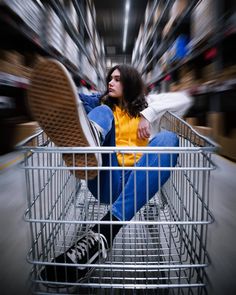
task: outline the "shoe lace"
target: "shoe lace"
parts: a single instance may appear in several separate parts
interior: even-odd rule
[[[96,243],[100,243],[100,247],[102,254],[102,256],[105,260],[107,256],[107,241],[104,235],[97,233],[96,233],[89,229],[88,233],[75,244],[74,247],[69,250],[67,255],[71,258],[71,260],[75,262],[78,260],[80,260],[87,255],[87,251],[92,248],[95,244]]]

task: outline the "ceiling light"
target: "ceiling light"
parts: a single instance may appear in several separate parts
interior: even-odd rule
[[[125,7],[125,11],[124,26],[123,41],[123,51],[124,53],[126,49],[127,33],[128,29],[129,17],[130,4],[130,0],[126,0]]]
[[[125,8],[125,12],[129,12],[130,6],[130,1],[128,0],[126,2]]]

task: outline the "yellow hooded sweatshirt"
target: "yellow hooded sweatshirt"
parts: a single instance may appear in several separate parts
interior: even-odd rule
[[[114,111],[113,111],[115,122],[116,147],[125,146],[133,147],[140,146],[147,146],[148,142],[148,139],[142,140],[144,139],[139,139],[137,133],[138,126],[140,119],[140,117],[132,118],[128,115],[129,114],[120,108],[121,107],[116,106]],[[143,153],[129,154],[124,153],[126,154],[117,153],[118,162],[120,166],[133,166],[135,162],[139,160]]]

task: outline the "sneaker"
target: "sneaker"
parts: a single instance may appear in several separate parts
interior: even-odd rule
[[[102,234],[96,233],[91,230],[90,229],[87,233],[80,237],[80,239],[64,253],[60,255],[53,260],[51,265],[46,265],[44,269],[40,272],[40,277],[42,281],[52,281],[52,284],[48,283],[43,283],[50,287],[65,288],[65,285],[62,283],[71,283],[80,282],[85,279],[91,271],[95,268],[86,266],[88,264],[94,264],[99,261],[100,263],[104,261],[107,257],[108,248],[108,244],[106,238]],[[83,264],[80,266],[69,266],[66,264]],[[65,265],[54,265],[54,263],[62,263]],[[55,284],[59,282],[60,284]]]
[[[98,132],[90,122],[88,118],[82,102],[77,94],[76,88],[71,76],[65,67],[59,61],[52,59],[41,59],[33,70],[31,82],[28,92],[28,105],[33,117],[56,145],[62,147],[93,147],[100,146],[99,137],[94,135]],[[71,167],[78,166],[85,167],[102,166],[102,161],[101,154],[97,153],[83,154],[64,154],[63,157],[67,166]],[[81,170],[75,170],[75,176],[81,179],[90,179],[96,177],[98,171],[94,170],[83,171]]]

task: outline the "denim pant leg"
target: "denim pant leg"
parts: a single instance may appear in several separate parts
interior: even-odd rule
[[[121,188],[121,171],[111,171],[108,167],[108,170],[102,170],[97,177],[93,179],[88,181],[88,187],[94,197],[99,198],[100,203],[112,204],[116,199],[119,195]],[[95,108],[89,112],[88,117],[89,119],[99,125],[99,130],[102,134],[102,146],[115,146],[115,131],[114,118],[112,110],[106,105],[102,105]],[[107,167],[118,166],[118,161],[115,153],[110,154],[102,154],[102,165]]]
[[[102,146],[106,138],[106,137],[112,130],[114,122],[114,118],[112,110],[107,106],[105,105],[100,105],[100,106],[93,108],[88,114],[88,116],[89,120],[95,122],[100,127],[99,130],[102,134],[102,141],[103,139]],[[115,137],[111,136],[109,138],[111,144],[115,145]]]
[[[159,189],[168,179],[170,175],[170,171],[147,171],[141,170],[139,171],[131,171],[131,172],[125,185],[124,191],[119,195],[117,199],[114,203],[112,209],[112,214],[120,220],[130,221],[139,209],[147,203],[155,194]],[[176,165],[178,154],[153,154],[143,154],[139,161],[136,164],[137,167],[168,167]],[[174,132],[164,131],[157,134],[151,141],[148,146],[156,147],[173,147],[178,146],[179,142],[177,135]]]

